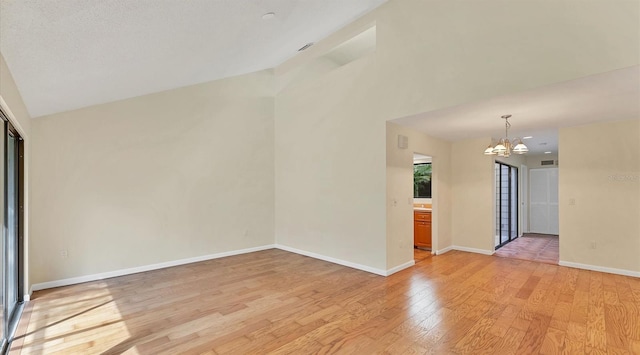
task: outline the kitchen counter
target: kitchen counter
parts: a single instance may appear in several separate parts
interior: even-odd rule
[[[430,211],[428,212],[432,211],[432,208],[415,207],[414,207],[414,211]]]

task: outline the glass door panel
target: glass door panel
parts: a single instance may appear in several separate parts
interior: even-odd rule
[[[21,137],[2,112],[0,110],[0,123],[1,127],[0,138],[0,183],[0,195],[2,199],[0,205],[0,218],[3,226],[0,241],[0,317],[0,338],[1,344],[0,353],[5,352],[17,325],[22,307],[22,301],[23,287],[21,274],[22,270],[23,238],[23,201],[24,197],[23,184],[23,142]]]
[[[515,240],[518,236],[518,172],[517,168],[511,167],[510,170],[511,175],[510,176],[510,210],[511,214],[510,219],[510,240]]]
[[[17,150],[17,138],[10,133],[6,136],[7,142],[6,147],[7,151],[6,172],[6,211],[5,215],[7,219],[5,225],[5,256],[6,260],[5,267],[6,282],[5,283],[6,289],[5,296],[6,309],[8,318],[13,314],[18,301],[18,292],[17,294],[18,278],[17,256],[18,246],[17,209],[18,209],[17,192],[17,183],[16,178],[18,169],[16,156]]]
[[[5,151],[6,123],[0,119],[0,199],[0,226],[2,226],[2,233],[0,233],[0,292],[0,330],[1,348],[4,349],[7,344],[6,327],[7,321],[6,323],[5,283],[5,274],[6,266],[5,249],[6,247],[4,235],[5,207],[4,200],[5,202],[5,172],[5,165],[4,163]]]
[[[495,245],[496,249],[517,238],[518,236],[518,177],[517,168],[504,164],[495,162],[496,202],[496,236]]]
[[[507,243],[510,239],[509,227],[510,217],[510,185],[509,166],[500,164],[500,184],[501,182],[500,189],[501,194],[500,199],[501,204],[500,207],[500,212],[501,244]]]

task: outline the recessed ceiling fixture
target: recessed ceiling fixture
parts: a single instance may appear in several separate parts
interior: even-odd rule
[[[544,154],[550,154],[553,152],[549,151],[545,151]]]
[[[522,137],[523,140],[530,139],[534,137],[532,136],[526,136]]]
[[[275,17],[275,13],[273,12],[268,12],[262,15],[262,17],[263,20],[269,20],[274,18]]]
[[[315,43],[311,42],[304,45],[304,46],[297,50],[300,51],[298,52],[303,51],[307,49],[313,45]]]
[[[505,121],[505,137],[499,140],[498,145],[497,143],[494,147],[493,142],[488,146],[484,152],[485,155],[497,155],[501,157],[509,157],[512,152],[516,154],[524,154],[528,152],[528,148],[523,143],[521,139],[517,138],[513,139],[513,143],[509,140],[508,136],[508,132],[511,125],[508,120],[511,116],[510,114],[501,116]]]

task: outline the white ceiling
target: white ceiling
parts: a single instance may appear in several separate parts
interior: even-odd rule
[[[640,118],[640,65],[626,68],[521,92],[425,113],[393,120],[393,122],[421,131],[431,136],[452,141],[484,137],[491,137],[498,139],[504,137],[504,120],[500,117],[505,114],[511,114],[510,122],[512,126],[510,130],[509,138],[516,137],[531,136],[535,137],[524,142],[530,148],[530,154],[542,153],[546,151],[558,152],[558,128],[601,121]]]
[[[318,41],[386,1],[380,0],[77,0],[51,1],[29,0],[0,0],[0,49],[12,73],[30,114],[35,117],[247,73],[274,67],[296,54],[298,49],[308,43]],[[276,17],[266,20],[262,19],[263,14],[274,11]]]

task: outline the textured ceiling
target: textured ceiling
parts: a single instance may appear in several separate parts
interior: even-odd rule
[[[511,126],[509,137],[534,136],[525,142],[533,154],[547,151],[558,152],[558,128],[603,121],[629,119],[640,117],[640,65],[622,69],[494,98],[393,120],[393,122],[416,129],[435,137],[451,141],[483,137],[503,138],[505,133],[504,119],[500,117],[506,113],[514,116],[509,119]]]
[[[306,43],[318,41],[387,0],[66,0],[62,1],[16,0],[0,0],[0,47],[30,113],[34,117],[122,99],[271,68],[291,57]],[[261,15],[274,11],[275,17],[264,21]]]

